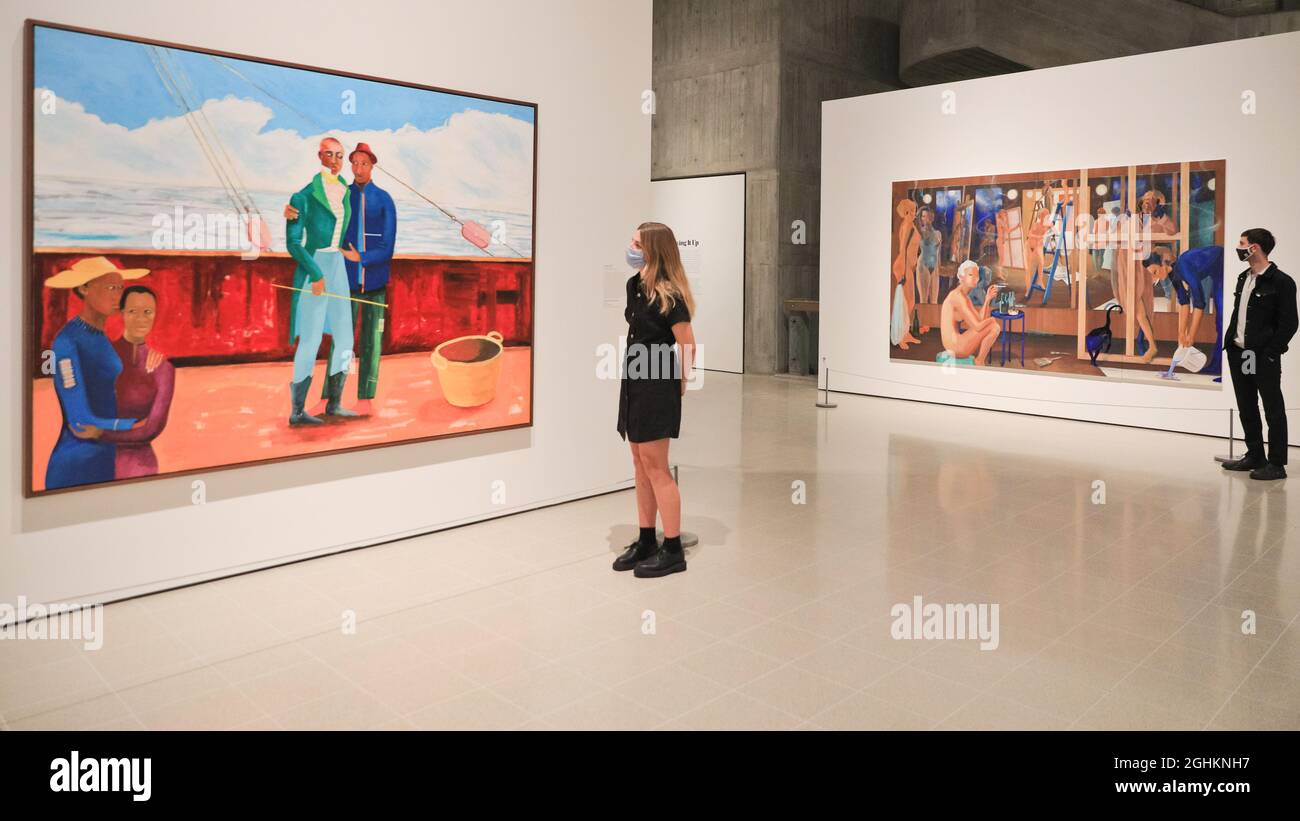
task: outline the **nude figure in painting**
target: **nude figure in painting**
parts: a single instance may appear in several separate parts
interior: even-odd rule
[[[985,365],[990,351],[1000,335],[999,321],[987,315],[997,291],[996,285],[990,285],[985,295],[984,303],[979,313],[975,309],[969,295],[979,281],[979,266],[971,260],[967,260],[959,266],[957,276],[958,286],[945,297],[941,308],[940,329],[944,348],[958,359],[974,356],[976,365]],[[959,323],[966,325],[964,331],[960,328]]]
[[[937,304],[939,288],[939,250],[942,236],[940,231],[934,227],[934,212],[927,206],[921,208],[918,215],[919,223],[918,235],[920,239],[919,254],[916,265],[916,277],[919,294],[918,301],[925,304]],[[922,335],[928,333],[930,327],[921,323],[919,330]]]
[[[920,241],[915,220],[917,209],[916,203],[910,199],[900,200],[896,207],[896,212],[900,219],[897,236],[899,250],[891,268],[896,287],[901,284],[903,292],[904,317],[901,318],[901,329],[895,342],[902,350],[907,350],[910,345],[921,341],[909,332],[916,298],[914,275],[919,254]],[[900,318],[894,317],[896,324]]]
[[[1026,260],[1025,264],[1026,280],[1026,300],[1030,295],[1035,273],[1039,272],[1043,262],[1043,251],[1045,238],[1053,223],[1056,201],[1056,190],[1049,182],[1045,187],[1040,198],[1035,205],[1033,215],[1030,219],[1026,234]]]

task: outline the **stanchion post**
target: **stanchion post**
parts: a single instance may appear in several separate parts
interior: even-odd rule
[[[1234,409],[1228,408],[1229,420],[1229,434],[1228,438],[1229,446],[1227,455],[1215,455],[1215,462],[1222,463],[1230,461],[1235,461],[1235,413]]]
[[[683,547],[693,547],[697,545],[699,541],[698,534],[681,529],[680,534],[680,540]],[[678,464],[673,464],[671,467],[674,483],[679,484]],[[664,533],[661,529],[657,531],[657,538],[661,543],[664,538]]]
[[[825,409],[829,409],[837,407],[836,403],[831,403],[829,399],[829,369],[826,365],[826,359],[823,355],[822,359],[824,386],[824,392],[823,401],[817,402],[816,407]]]

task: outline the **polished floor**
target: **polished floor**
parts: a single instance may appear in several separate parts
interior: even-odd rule
[[[654,581],[611,572],[608,563],[633,534],[634,495],[627,491],[414,539],[109,605],[104,649],[88,653],[74,642],[0,641],[0,715],[6,728],[772,729],[1300,729],[1300,518],[1287,515],[1300,487],[1225,474],[1211,460],[1226,445],[1209,438],[854,396],[839,396],[836,410],[816,410],[812,385],[797,379],[709,374],[704,389],[687,396],[683,438],[672,447],[685,500],[685,528],[701,536],[686,573]],[[977,639],[894,639],[892,606],[925,603],[998,605],[998,649],[981,651]],[[355,633],[339,630],[343,610],[358,614]]]

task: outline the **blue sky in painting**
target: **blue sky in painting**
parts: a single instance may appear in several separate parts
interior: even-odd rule
[[[201,99],[250,98],[267,105],[275,114],[266,129],[287,129],[310,135],[341,120],[342,93],[351,89],[356,95],[356,113],[347,117],[349,127],[378,130],[396,129],[408,124],[423,130],[444,126],[454,113],[473,111],[503,114],[533,124],[533,108],[351,78],[179,50],[169,49]],[[176,116],[180,111],[162,83],[144,44],[37,26],[36,37],[35,86],[53,90],[60,98],[77,102],[106,122],[134,129],[156,119]],[[291,108],[263,93],[218,63],[224,62],[267,91],[292,104]]]

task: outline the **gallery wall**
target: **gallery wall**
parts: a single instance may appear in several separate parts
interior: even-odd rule
[[[1294,199],[1300,170],[1294,159],[1294,135],[1300,125],[1300,105],[1291,86],[1300,69],[1300,33],[1280,35],[832,101],[823,103],[820,350],[831,370],[831,390],[1169,430],[1226,435],[1233,395],[1226,376],[1222,390],[1018,372],[1000,372],[996,349],[991,367],[944,367],[891,360],[888,295],[894,225],[893,182],[1076,168],[1140,165],[1212,158],[1226,159],[1226,244],[1232,246],[1247,227],[1267,226],[1279,240],[1272,258],[1294,277],[1300,274],[1300,215]],[[1283,387],[1288,407],[1300,406],[1300,376],[1295,365],[1284,365]],[[1240,266],[1229,249],[1226,270],[1228,301]],[[1291,444],[1300,443],[1300,430],[1292,429]]]
[[[697,306],[692,322],[699,346],[699,363],[704,369],[740,373],[744,370],[745,232],[746,174],[727,174],[652,181],[651,189],[651,219],[668,225],[674,232]]]
[[[6,468],[0,482],[0,602],[98,602],[374,543],[628,486],[630,475],[626,447],[614,432],[618,383],[597,378],[597,358],[624,330],[621,307],[604,303],[600,272],[609,264],[621,265],[626,238],[648,211],[650,120],[641,110],[642,92],[649,87],[651,2],[636,0],[612,4],[597,0],[502,0],[472,11],[445,0],[416,3],[377,0],[359,8],[306,2],[231,2],[197,14],[157,0],[115,4],[76,0],[6,3],[0,16],[9,67],[0,97],[8,124],[0,138],[10,186],[0,205],[9,291],[3,328],[9,351],[22,350],[23,202],[23,21],[32,18],[170,42],[538,103],[535,314],[534,427],[25,499],[22,494],[22,362],[17,354],[2,360],[6,401],[0,404]],[[598,548],[610,523],[598,522],[581,535]],[[196,504],[195,480],[203,481],[201,504]]]

